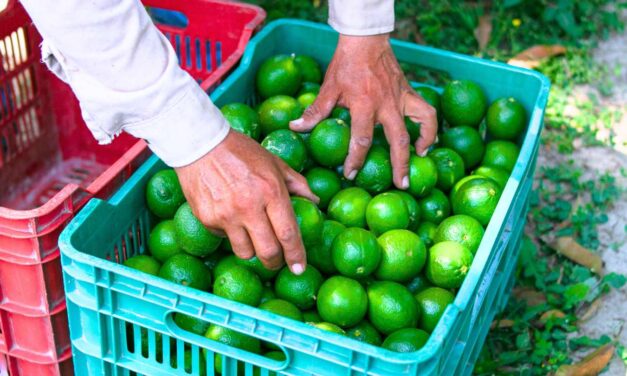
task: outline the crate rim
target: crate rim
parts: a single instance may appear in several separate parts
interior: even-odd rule
[[[448,307],[423,349],[410,353],[398,353],[385,349],[356,341],[337,341],[337,335],[320,329],[312,331],[312,326],[291,320],[284,321],[281,326],[299,333],[305,333],[318,339],[330,342],[335,345],[357,350],[369,356],[395,363],[411,363],[428,360],[436,354],[448,334],[450,326],[444,323],[456,320],[458,314],[469,304],[479,286],[479,275],[496,242],[499,226],[505,226],[504,220],[511,209],[510,202],[518,191],[525,169],[531,167],[521,162],[530,161],[539,140],[538,135],[541,129],[544,112],[550,89],[550,82],[547,77],[535,71],[506,64],[393,39],[392,46],[408,46],[438,53],[445,52],[448,56],[475,64],[491,66],[529,76],[539,81],[539,88],[533,108],[528,119],[528,128],[514,169],[502,194],[492,219],[486,229],[486,233],[477,252],[473,264],[463,284],[456,295],[454,303]],[[135,271],[120,264],[80,252],[72,246],[71,238],[84,218],[88,217],[99,205],[116,205],[119,201],[125,186],[135,186],[140,175],[156,163],[159,159],[154,155],[149,158],[117,192],[106,201],[94,198],[74,218],[61,234],[59,240],[61,252],[68,257],[106,271],[115,273],[142,282],[137,276]],[[308,21],[289,19],[281,19],[270,23],[252,38],[247,47],[239,66],[210,96],[214,101],[221,96],[230,82],[237,80],[239,75],[248,69],[257,46],[257,39],[261,39],[278,27],[285,25],[307,26],[327,31],[332,30],[329,26]],[[228,300],[207,292],[190,289],[155,277],[156,276],[141,276],[157,287],[176,291],[180,295],[208,304],[215,304],[240,313],[250,312],[251,306]],[[275,321],[281,316],[257,309],[254,318],[269,322]]]

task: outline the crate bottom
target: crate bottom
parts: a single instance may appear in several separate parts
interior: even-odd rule
[[[61,359],[57,362],[47,363],[39,363],[13,356],[0,352],[0,376],[74,376],[74,371],[71,352],[69,352]]]
[[[65,160],[59,159],[51,166],[45,168],[45,171],[39,171],[28,177],[13,187],[9,193],[2,199],[0,199],[0,206],[6,207],[16,210],[26,210],[38,207],[48,202],[61,190],[68,184],[75,184],[83,188],[85,188],[97,178],[108,166],[99,163],[91,159],[77,157]]]

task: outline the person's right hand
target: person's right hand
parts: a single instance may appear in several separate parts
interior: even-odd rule
[[[235,131],[231,130],[225,139],[216,147],[200,159],[189,165],[176,169],[184,193],[195,215],[210,229],[224,233],[228,236],[235,254],[242,259],[248,259],[256,255],[267,268],[274,269],[280,268],[285,260],[294,274],[301,274],[306,266],[306,256],[299,230],[290,201],[289,193],[307,198],[317,203],[319,199],[312,193],[304,177],[293,170],[279,158],[269,153],[253,140]]]

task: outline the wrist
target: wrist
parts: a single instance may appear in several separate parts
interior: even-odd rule
[[[349,51],[356,51],[385,48],[385,47],[389,46],[389,41],[390,35],[388,32],[383,34],[372,35],[364,36],[359,36],[340,34],[338,42],[338,49]]]

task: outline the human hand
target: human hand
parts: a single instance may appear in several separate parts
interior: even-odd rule
[[[435,109],[423,100],[409,85],[391,49],[388,34],[370,36],[352,36],[340,35],[335,53],[326,73],[322,87],[314,103],[307,108],[301,118],[290,123],[291,129],[300,132],[309,131],[318,123],[329,116],[336,104],[349,108],[351,116],[351,138],[348,155],[344,165],[344,174],[347,179],[353,180],[362,166],[372,142],[375,123],[381,123],[390,146],[394,183],[398,188],[405,189],[409,187],[409,150],[410,138],[403,117],[407,116],[413,121],[421,124],[420,136],[415,145],[417,155],[426,156],[427,149],[435,140],[437,129],[437,118]]]
[[[310,190],[305,178],[293,170],[279,158],[269,153],[253,140],[235,131],[231,130],[225,139],[215,148],[194,163],[176,169],[184,193],[196,217],[210,229],[227,235],[231,243],[234,253],[242,259],[248,259],[256,255],[267,268],[276,269],[282,266],[284,259],[294,274],[302,274],[306,265],[306,255],[290,200],[289,193],[307,198],[317,203],[318,199]]]

